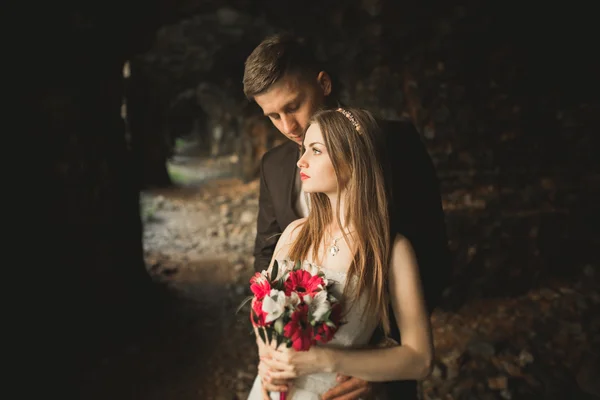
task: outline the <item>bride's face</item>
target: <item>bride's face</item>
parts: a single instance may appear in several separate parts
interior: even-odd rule
[[[311,124],[306,132],[303,143],[304,147],[304,153],[297,164],[302,182],[302,189],[307,193],[337,193],[337,180],[334,168],[327,149],[324,144],[323,136],[319,126],[316,124]]]

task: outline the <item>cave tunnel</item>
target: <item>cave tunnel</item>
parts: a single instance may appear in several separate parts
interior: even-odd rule
[[[433,160],[439,176],[453,259],[454,278],[433,318],[436,353],[434,373],[419,386],[424,399],[534,399],[597,398],[598,348],[600,342],[598,196],[600,185],[598,149],[598,62],[593,56],[591,39],[597,36],[588,9],[521,6],[514,8],[468,1],[459,6],[438,2],[408,4],[379,0],[285,3],[270,1],[152,1],[144,3],[54,2],[15,15],[32,30],[16,77],[22,84],[23,129],[39,135],[38,145],[45,153],[41,182],[49,194],[27,212],[39,216],[35,235],[42,243],[32,254],[30,272],[43,287],[28,320],[44,333],[29,346],[36,350],[48,384],[21,388],[24,394],[34,390],[80,399],[245,399],[256,373],[256,351],[247,318],[234,311],[248,292],[258,198],[259,160],[265,152],[285,140],[255,105],[244,98],[241,78],[245,58],[265,36],[285,29],[305,36],[342,82],[341,99],[391,119],[409,118],[415,124]]]

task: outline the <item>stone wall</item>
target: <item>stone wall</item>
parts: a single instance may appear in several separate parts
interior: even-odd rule
[[[133,319],[141,308],[130,308],[134,304],[141,305],[154,288],[144,265],[139,200],[140,179],[135,157],[127,144],[121,106],[125,90],[122,70],[128,54],[144,47],[144,33],[129,30],[136,22],[134,8],[124,2],[118,10],[105,5],[89,3],[76,7],[58,2],[47,6],[40,5],[32,16],[30,9],[14,15],[14,21],[27,21],[32,31],[21,38],[24,50],[16,58],[21,69],[11,78],[20,84],[19,111],[23,131],[27,133],[28,143],[41,157],[32,157],[34,174],[23,178],[30,190],[18,197],[25,204],[34,203],[24,213],[35,218],[27,228],[30,248],[25,252],[27,280],[36,284],[28,293],[36,300],[26,317],[35,327],[30,331],[42,334],[34,342],[51,352],[59,350],[64,358],[91,351],[99,343],[108,344],[116,331],[114,326]],[[151,37],[154,30],[148,27],[146,31]]]
[[[323,2],[234,2],[225,7],[214,1],[158,31],[151,48],[133,58],[150,82],[160,87],[167,114],[177,105],[191,111],[165,121],[165,130],[176,136],[189,134],[193,126],[211,143],[211,130],[228,124],[229,139],[224,141],[224,152],[239,149],[234,142],[244,135],[244,121],[259,111],[244,101],[241,84],[244,60],[265,35],[284,30],[296,32],[312,44],[329,71],[336,76],[341,101],[370,109],[384,118],[410,117],[417,126],[439,170],[458,277],[479,276],[481,293],[487,293],[504,271],[505,259],[517,270],[527,269],[522,286],[528,286],[542,274],[555,273],[567,259],[582,267],[591,258],[598,236],[592,220],[598,216],[593,205],[598,203],[598,128],[594,68],[599,65],[589,52],[593,23],[582,13],[570,15],[560,8],[481,4],[471,0],[458,5],[436,2],[412,4],[380,0],[331,1]],[[556,30],[556,20],[570,27],[566,30]]]
[[[338,79],[341,101],[367,108],[386,118],[411,117],[434,152],[436,146],[457,156],[467,146],[478,167],[491,168],[497,162],[491,145],[500,147],[521,135],[520,131],[526,129],[529,137],[538,129],[551,130],[559,127],[560,121],[573,120],[572,114],[591,112],[590,108],[578,110],[573,94],[581,95],[564,79],[564,75],[583,69],[590,77],[593,64],[589,56],[576,68],[569,69],[568,57],[582,57],[570,46],[539,45],[539,40],[586,36],[584,29],[569,36],[553,33],[550,19],[558,15],[556,10],[546,9],[545,20],[535,19],[538,28],[534,33],[530,28],[538,10],[521,7],[517,13],[507,6],[482,6],[472,1],[459,6],[445,5],[428,2],[416,6],[382,0],[326,1],[282,5],[273,1],[253,3],[238,1],[222,7],[218,2],[208,2],[194,14],[160,28],[150,49],[133,57],[140,71],[156,89],[168,116],[161,120],[165,130],[175,136],[186,135],[196,130],[210,137],[211,130],[225,119],[232,120],[232,138],[239,136],[244,118],[259,111],[244,102],[241,83],[244,59],[266,35],[285,30],[295,32],[311,43],[322,61]],[[558,53],[564,56],[547,64],[543,60]],[[573,76],[582,88],[587,84],[579,74]],[[444,148],[441,144],[453,146],[451,150]],[[440,161],[448,157],[440,155]]]

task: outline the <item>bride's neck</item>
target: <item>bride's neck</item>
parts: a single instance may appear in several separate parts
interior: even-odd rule
[[[331,234],[334,234],[344,232],[348,233],[351,229],[346,220],[347,209],[346,198],[345,192],[340,193],[339,214],[340,219],[339,223],[337,219],[338,211],[338,198],[337,193],[329,194],[328,195],[331,207],[332,214],[331,217],[331,224],[327,228]]]
[[[337,217],[336,216],[338,212],[338,197],[337,193],[328,193],[327,196],[329,199],[329,203],[331,206],[331,219],[335,225],[339,225],[337,221]],[[339,198],[340,200],[339,208],[340,222],[342,223],[342,227],[346,225],[346,191],[342,191]]]

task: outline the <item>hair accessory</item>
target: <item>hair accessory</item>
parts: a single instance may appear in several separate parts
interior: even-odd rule
[[[351,122],[355,129],[360,135],[361,133],[361,128],[359,124],[353,115],[347,110],[342,108],[335,109],[342,114]]]

